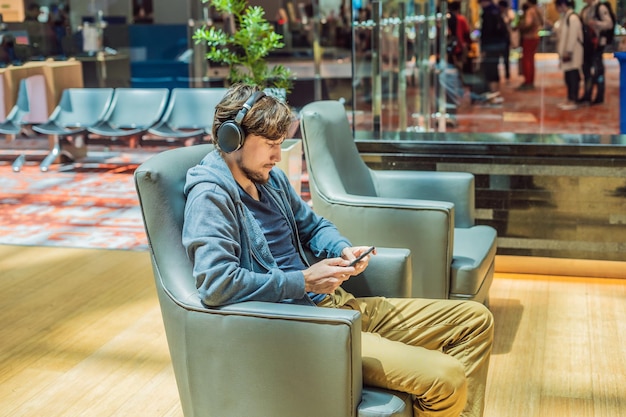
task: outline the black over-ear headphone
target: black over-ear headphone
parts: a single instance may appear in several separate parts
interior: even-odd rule
[[[263,98],[266,94],[262,91],[258,91],[250,96],[236,116],[234,120],[227,120],[220,125],[217,131],[217,140],[219,148],[226,153],[230,153],[240,149],[244,142],[246,135],[241,126],[243,120],[248,112],[259,99]]]

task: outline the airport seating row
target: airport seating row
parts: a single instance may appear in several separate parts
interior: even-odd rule
[[[149,138],[160,138],[169,141],[176,141],[203,138],[210,135],[215,107],[225,93],[226,88],[175,88],[171,90],[164,88],[70,88],[63,91],[60,101],[46,121],[34,123],[30,112],[37,107],[32,105],[37,100],[29,96],[27,87],[28,81],[24,79],[24,92],[20,91],[19,98],[16,104],[0,127],[0,133],[9,136],[16,137],[28,129],[40,134],[47,135],[50,139],[50,152],[40,164],[41,171],[47,171],[50,165],[60,157],[64,143],[72,141],[74,137],[80,137],[85,145],[92,139],[128,140],[131,147],[141,146],[143,141]],[[19,156],[13,165],[14,171],[18,171],[26,158]]]

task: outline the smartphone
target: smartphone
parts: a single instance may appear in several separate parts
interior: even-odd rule
[[[363,252],[354,260],[347,266],[351,266],[350,267],[355,265],[360,261],[366,256],[370,254],[375,248],[374,245]]]

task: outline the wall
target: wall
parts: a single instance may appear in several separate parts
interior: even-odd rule
[[[551,145],[515,143],[475,143],[461,145],[451,138],[451,143],[403,141],[369,141],[357,142],[360,153],[371,168],[380,169],[471,172],[476,176],[476,223],[492,225],[498,232],[498,255],[532,256],[537,257],[613,261],[623,261],[626,248],[626,147],[588,143],[580,145]]]
[[[190,7],[190,2],[194,1],[199,2],[201,0],[153,0],[154,14],[154,22],[157,24],[185,24],[191,16]]]

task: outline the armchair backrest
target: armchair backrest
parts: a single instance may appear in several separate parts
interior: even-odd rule
[[[369,169],[360,156],[354,140],[343,104],[337,101],[328,100],[310,103],[304,107],[301,113],[301,122],[302,136],[310,139],[304,141],[305,152],[307,160],[316,160],[315,164],[308,164],[309,176],[320,194],[332,200],[335,194],[342,193],[365,196],[376,196],[377,194]],[[324,168],[319,170],[315,166]]]
[[[141,165],[135,172],[135,181],[145,223],[156,276],[161,280],[160,285],[175,301],[185,303],[187,307],[204,308],[200,302],[195,284],[192,278],[192,263],[188,258],[182,243],[182,230],[185,202],[183,191],[187,170],[200,162],[203,157],[213,149],[213,145],[205,144],[181,148],[158,154]],[[181,275],[190,279],[180,279]]]

